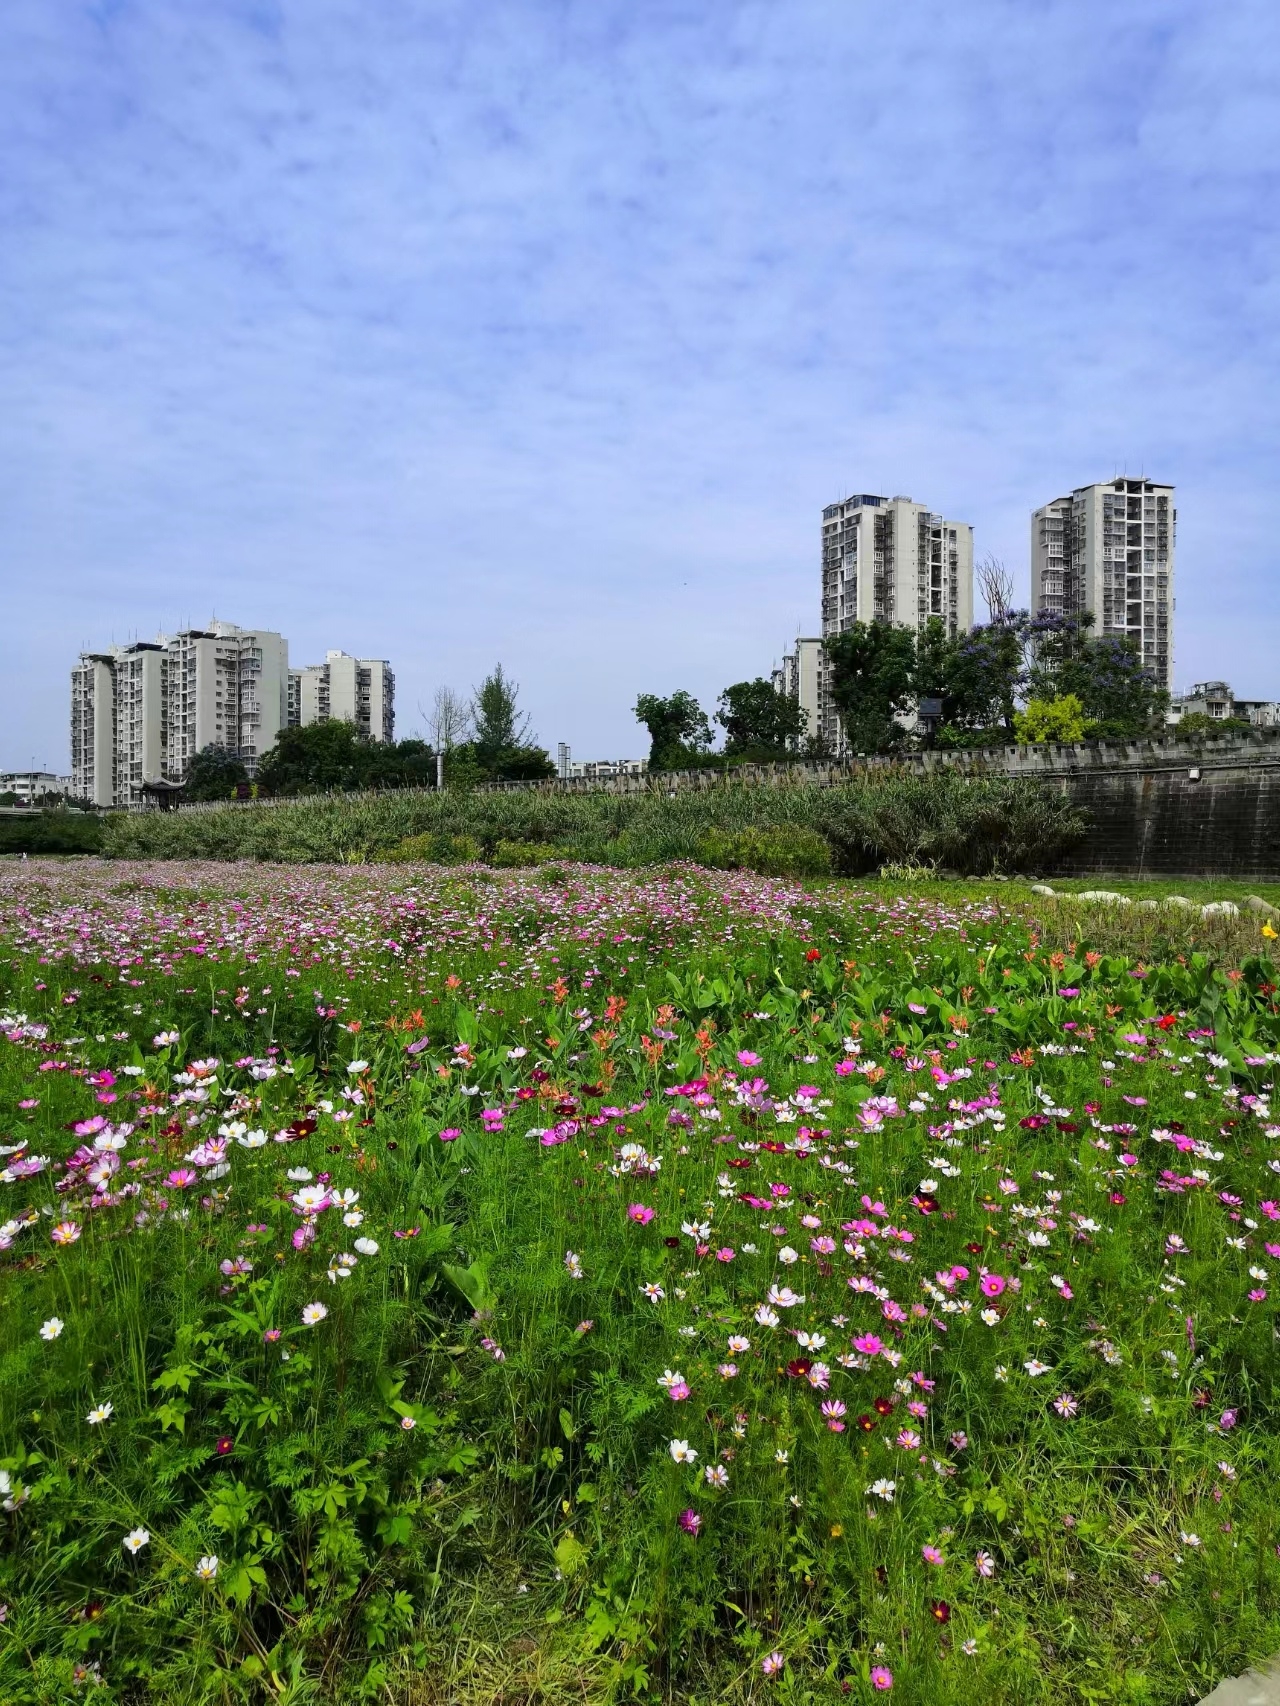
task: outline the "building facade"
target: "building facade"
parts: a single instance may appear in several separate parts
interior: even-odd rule
[[[303,727],[332,720],[351,722],[365,739],[389,743],[394,740],[394,675],[387,660],[357,659],[340,650],[329,650],[325,662],[290,673],[287,696],[289,725]]]
[[[1174,576],[1176,521],[1173,486],[1126,477],[1078,488],[1034,511],[1031,519],[1032,615],[1092,613],[1097,634],[1132,639],[1145,667],[1166,690],[1172,686],[1174,662]]]
[[[791,650],[783,655],[781,665],[773,671],[773,683],[776,690],[795,700],[804,714],[805,722],[804,732],[807,739],[816,740],[821,732],[822,708],[826,690],[825,676],[827,661],[822,639],[814,637],[805,638],[797,637]]]
[[[71,777],[44,771],[28,770],[0,773],[0,794],[14,794],[21,803],[31,804],[47,798],[62,798],[71,796],[72,784]]]
[[[855,622],[881,621],[920,630],[932,618],[941,619],[950,635],[970,630],[973,618],[973,538],[971,525],[949,520],[906,497],[856,494],[822,510],[822,640],[829,640],[852,628]],[[838,756],[846,751],[843,733],[823,674],[817,709],[818,732]]]
[[[276,632],[245,629],[220,621],[208,627],[83,654],[71,672],[71,723],[72,793],[75,798],[104,808],[140,806],[146,784],[183,781],[195,753],[213,745],[238,755],[251,775],[287,720],[288,642]]]

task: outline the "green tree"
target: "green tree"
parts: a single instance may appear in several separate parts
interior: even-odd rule
[[[237,785],[249,781],[247,769],[237,754],[222,746],[209,744],[193,756],[186,776],[185,791],[188,798],[195,801],[210,801],[226,799],[233,795]]]
[[[767,761],[785,757],[799,745],[806,731],[806,716],[798,701],[780,692],[767,680],[760,677],[728,686],[719,696],[719,707],[715,719],[726,731],[725,755]]]
[[[1089,720],[1088,733],[1095,737],[1128,738],[1161,729],[1169,697],[1159,686],[1153,674],[1144,669],[1137,647],[1127,636],[1093,635],[1094,614],[1087,611],[1077,616],[1046,616],[1028,624],[1032,660],[1025,676],[1028,698],[1049,700],[1073,693],[1081,703]]]
[[[258,767],[258,781],[266,792],[285,795],[356,789],[366,785],[368,773],[368,749],[372,743],[362,742],[354,723],[334,720],[281,729],[272,748],[263,755]]]
[[[507,677],[500,662],[474,692],[471,709],[473,730],[471,740],[456,747],[453,752],[466,755],[487,780],[534,780],[555,775],[555,769],[546,750],[538,746],[529,733],[530,718],[518,708],[518,685]]]
[[[1066,694],[1050,700],[1030,699],[1022,711],[1015,715],[1015,731],[1019,741],[1029,743],[1044,742],[1075,743],[1084,739],[1087,731],[1087,720],[1083,706],[1075,694]]]
[[[635,717],[648,729],[651,741],[649,764],[650,772],[677,769],[691,757],[695,759],[712,745],[712,732],[707,717],[696,700],[686,690],[678,690],[667,698],[652,694],[640,694],[634,708]]]
[[[848,742],[855,752],[883,752],[901,741],[905,732],[897,719],[910,708],[915,689],[916,659],[915,634],[909,628],[878,621],[855,623],[849,630],[824,642],[830,665],[830,695],[839,713]]]

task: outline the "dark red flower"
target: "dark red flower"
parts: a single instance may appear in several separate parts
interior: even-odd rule
[[[668,1236],[662,1240],[666,1248],[671,1249],[678,1249],[680,1246],[680,1238],[673,1236]]]
[[[874,1431],[875,1426],[875,1422],[871,1416],[867,1414],[862,1414],[857,1419],[857,1425],[862,1431],[867,1432]]]
[[[940,1205],[935,1196],[925,1193],[912,1196],[911,1201],[921,1214],[928,1215],[937,1211]]]
[[[787,1365],[786,1370],[789,1377],[796,1378],[802,1378],[808,1375],[813,1365],[811,1359],[804,1357],[791,1360]]]
[[[972,1255],[981,1254],[983,1249],[982,1245],[978,1243],[970,1243],[966,1245],[966,1252]]]
[[[877,1414],[883,1417],[891,1414],[894,1407],[892,1401],[883,1397],[877,1397],[873,1403],[873,1408]]]
[[[950,1621],[951,1609],[947,1601],[937,1600],[929,1602],[930,1615],[939,1623],[944,1625]]]
[[[217,1455],[222,1456],[228,1455],[234,1449],[234,1441],[232,1437],[224,1435],[219,1437],[216,1443],[216,1449]]]

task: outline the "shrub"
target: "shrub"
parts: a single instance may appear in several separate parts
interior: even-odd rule
[[[0,820],[0,853],[60,854],[65,853],[97,854],[103,847],[103,819],[97,814],[66,811],[45,811],[36,816],[15,816]]]
[[[478,861],[481,857],[480,844],[468,836],[426,832],[407,837],[392,848],[378,855],[382,862],[401,863],[459,864]]]
[[[510,869],[534,867],[573,856],[564,849],[550,844],[531,841],[503,839],[496,843],[489,863],[498,868]]]
[[[698,842],[696,855],[699,863],[712,868],[727,869],[745,868],[764,875],[802,878],[830,875],[832,862],[831,847],[817,831],[795,826],[773,828],[749,828],[732,835],[713,829],[705,833]]]

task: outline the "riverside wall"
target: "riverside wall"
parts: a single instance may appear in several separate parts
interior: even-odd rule
[[[928,752],[847,762],[747,765],[727,771],[704,769],[594,781],[580,778],[494,785],[496,791],[581,794],[670,794],[747,787],[833,787],[887,772],[915,774],[947,770],[970,776],[1022,776],[1061,789],[1089,813],[1089,833],[1055,868],[1062,874],[1100,872],[1124,874],[1280,877],[1280,731],[1260,731],[1216,741],[1157,739],[1063,745],[1049,743],[958,752]],[[377,798],[369,794],[188,805],[182,811],[259,811],[291,806]]]

